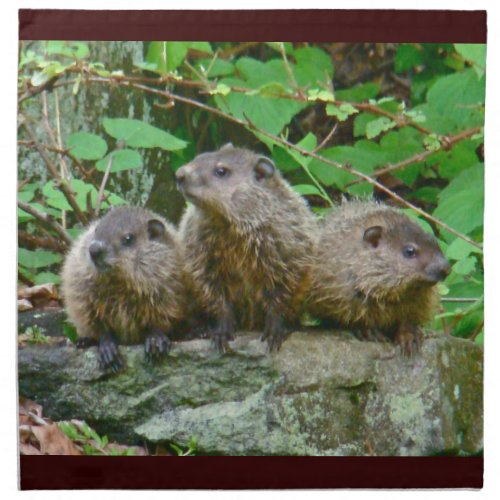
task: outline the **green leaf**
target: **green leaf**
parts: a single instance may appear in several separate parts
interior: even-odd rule
[[[332,92],[325,90],[324,90],[316,88],[312,89],[308,89],[308,100],[311,101],[317,101],[328,102],[332,103],[335,102],[335,98]]]
[[[458,53],[460,53],[464,59],[472,64],[479,79],[484,75],[486,68],[486,44],[453,44]]]
[[[365,136],[367,126],[369,123],[378,119],[378,115],[376,115],[369,113],[361,113],[356,115],[354,119],[354,128],[353,133],[354,137],[360,137]]]
[[[333,77],[334,71],[331,56],[321,49],[316,47],[305,47],[294,50],[293,55],[296,61],[295,75],[299,85],[306,85],[315,86],[319,83],[329,83]]]
[[[356,169],[366,174],[372,174],[376,166],[380,164],[384,157],[378,144],[368,141],[359,141],[353,146],[336,146],[322,151],[322,156],[330,160],[332,160],[344,165],[350,164]],[[341,189],[347,184],[358,179],[355,175],[343,170],[327,164],[317,159],[313,159],[309,166],[310,171],[319,179],[322,184],[328,185],[334,185]]]
[[[36,285],[50,283],[60,284],[61,280],[60,276],[54,273],[48,272],[41,272],[43,273],[38,273],[35,277],[34,281]]]
[[[478,163],[478,158],[476,152],[476,146],[473,141],[465,140],[456,144],[446,155],[439,164],[438,169],[440,176],[449,179],[453,179],[465,169]]]
[[[246,121],[246,116],[256,126],[274,135],[278,135],[297,113],[308,105],[287,99],[256,95],[251,96],[239,93],[233,92],[224,97],[215,95],[215,101],[219,109],[230,114],[239,119]],[[219,82],[232,86],[245,86],[246,82],[240,80],[226,79]]]
[[[460,238],[456,238],[448,247],[446,253],[447,258],[450,259],[459,261],[464,259],[472,253],[481,253],[480,249],[472,245],[466,241]]]
[[[77,158],[85,160],[97,160],[103,157],[107,150],[107,143],[99,136],[91,133],[83,132],[78,132],[70,135],[67,140],[67,145],[70,149],[70,152]]]
[[[140,120],[123,118],[104,118],[103,125],[107,133],[116,139],[123,141],[130,147],[135,147],[148,148],[159,147],[165,150],[172,151],[183,149],[187,146],[187,142],[179,139],[168,133],[160,129]]]
[[[34,197],[34,192],[32,191],[20,191],[22,192],[18,192],[17,197],[19,201],[24,201],[22,202],[29,203]]]
[[[371,82],[360,84],[348,89],[336,90],[336,95],[337,99],[346,101],[357,102],[362,102],[374,98],[379,94],[380,90],[380,86],[378,84]]]
[[[415,44],[400,44],[397,49],[395,60],[395,69],[396,73],[401,73],[409,70],[420,65],[424,62],[424,56],[423,51],[418,48]]]
[[[386,117],[381,117],[377,119],[369,122],[366,126],[366,138],[371,139],[377,137],[381,133],[388,130],[392,129],[396,126],[395,122]]]
[[[50,265],[61,262],[62,256],[54,252],[49,251],[45,250],[37,250],[33,251],[22,248],[18,248],[18,260],[20,264],[30,269],[36,269],[49,266]]]
[[[63,55],[69,57],[82,59],[88,57],[89,53],[90,53],[88,45],[86,43],[78,41],[50,41],[46,42],[46,50],[47,54],[56,54]]]
[[[298,194],[303,195],[317,195],[323,198],[323,194],[321,192],[315,185],[309,184],[301,184],[299,185],[293,185],[293,188]]]
[[[471,273],[475,268],[476,266],[476,262],[477,262],[475,257],[466,257],[466,258],[458,261],[453,267],[453,272],[454,270],[457,274],[464,275],[464,276]]]
[[[231,88],[228,86],[222,83],[218,83],[215,88],[211,89],[209,92],[210,95],[221,95],[225,96],[229,94],[231,92]]]
[[[448,186],[439,194],[439,203],[433,215],[461,233],[468,234],[473,230],[483,225],[484,196],[484,166],[480,163],[468,169],[463,171],[459,176],[452,180]]]
[[[423,140],[423,143],[426,149],[430,151],[436,151],[440,149],[441,147],[441,143],[437,135],[435,134],[430,134],[426,136],[425,136]]]
[[[345,121],[349,116],[353,114],[358,113],[358,110],[348,103],[344,103],[339,106],[332,104],[328,104],[326,107],[326,111],[327,115],[331,116],[335,116],[339,121]]]
[[[211,59],[202,59],[198,60],[197,66],[199,69],[204,68],[205,73],[210,67],[210,69],[206,75],[208,78],[212,78],[224,76],[228,76],[234,73],[235,68],[233,64],[229,61],[217,58],[213,64]]]
[[[108,167],[108,163],[112,158],[112,164],[110,172],[116,172],[126,170],[141,168],[143,164],[141,155],[137,151],[128,149],[120,149],[112,152],[102,159],[97,162],[96,165],[97,170],[104,172]]]
[[[154,41],[149,43],[148,50],[146,57],[146,62],[156,66],[156,70],[161,74],[165,74],[171,72],[177,68],[183,63],[189,49],[194,49],[203,52],[212,53],[212,48],[208,42],[190,42],[186,41],[176,42],[173,41],[165,42]]]
[[[46,203],[51,206],[60,210],[69,211],[73,210],[62,191],[60,189],[56,188],[53,180],[46,182],[42,190],[42,192],[46,199]]]
[[[455,133],[471,127],[484,125],[485,78],[478,79],[473,69],[467,70],[438,78],[427,93],[427,103],[413,109],[422,111],[426,117],[426,127],[438,134],[446,134]]]

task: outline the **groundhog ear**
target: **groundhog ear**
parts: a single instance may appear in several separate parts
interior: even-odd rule
[[[165,235],[166,231],[165,225],[160,220],[154,219],[152,219],[148,221],[148,230],[149,238],[153,240],[162,238]]]
[[[221,150],[219,151],[223,151],[227,150],[235,148],[234,147],[232,143],[230,142],[227,143],[219,149]]]
[[[366,229],[363,236],[363,240],[369,243],[374,248],[378,247],[380,240],[382,236],[383,229],[382,226],[373,226]]]
[[[265,157],[259,157],[256,163],[254,168],[255,176],[258,181],[272,177],[274,174],[276,169],[274,163],[269,159]]]

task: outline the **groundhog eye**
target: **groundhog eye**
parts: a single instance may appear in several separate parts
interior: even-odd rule
[[[135,241],[135,237],[133,234],[129,233],[123,237],[121,241],[123,246],[128,247],[126,246],[131,246],[134,242]]]
[[[408,245],[404,247],[403,251],[403,255],[407,258],[411,258],[415,257],[417,252],[415,247],[411,245]]]
[[[226,176],[229,172],[227,168],[223,167],[217,167],[214,171],[215,176],[219,177],[221,178]]]

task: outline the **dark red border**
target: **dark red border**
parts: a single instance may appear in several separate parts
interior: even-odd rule
[[[79,10],[42,10],[20,9],[19,14],[20,25],[19,36],[21,40],[55,39],[66,40],[176,40],[235,41],[384,42],[437,42],[486,43],[486,11],[416,10],[256,10],[252,11],[238,10],[214,11],[190,10],[169,11]]]
[[[483,457],[247,457],[73,457],[51,456],[21,456],[21,490],[40,489],[221,489],[363,488],[483,488]]]
[[[163,457],[97,457],[21,456],[21,489],[209,489],[214,488],[237,489],[292,488],[481,488],[483,484],[483,459],[479,457],[386,457],[197,457],[185,458]],[[334,10],[202,11],[94,11],[72,10],[33,10],[21,9],[19,13],[19,39],[115,40],[297,41],[380,42],[447,42],[486,43],[486,11]]]

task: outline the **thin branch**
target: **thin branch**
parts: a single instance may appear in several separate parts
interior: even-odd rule
[[[314,153],[316,153],[323,149],[328,142],[335,133],[338,127],[338,123],[337,121],[332,129],[319,145],[314,149],[313,150]]]
[[[166,75],[160,78],[133,77],[121,75],[117,75],[112,77],[91,76],[87,78],[88,81],[106,83],[110,84],[115,83],[130,86],[134,83],[143,83],[155,85],[162,85],[166,83],[170,83],[179,86],[186,86],[200,89],[201,94],[208,93],[207,86],[207,82],[187,80],[178,80],[171,76]],[[428,136],[432,132],[416,123],[408,117],[403,115],[396,115],[380,108],[373,104],[367,103],[359,103],[336,100],[333,103],[339,106],[348,103],[360,111],[366,111],[377,115],[384,116],[395,122],[398,127],[409,126]],[[302,91],[294,93],[278,92],[269,91],[269,96],[271,97],[292,100],[300,102],[312,103]],[[254,92],[256,90],[249,88],[229,85],[231,92],[242,93]]]
[[[306,100],[306,98],[300,86],[299,86],[294,74],[287,57],[283,42],[278,42],[279,50],[283,60],[287,74],[292,85],[298,96],[302,99]]]
[[[64,253],[67,249],[67,245],[57,239],[50,236],[41,237],[34,235],[22,230],[18,230],[18,238],[19,242],[23,243],[25,247],[38,248],[43,248],[55,251],[60,253]]]
[[[96,189],[98,189],[99,185],[93,178],[92,173],[96,169],[87,170],[80,160],[76,157],[67,149],[52,146],[42,143],[38,143],[48,151],[54,152],[67,157],[74,163],[84,178],[88,181],[93,184]],[[18,145],[34,148],[35,144],[30,140],[18,140]]]
[[[437,151],[446,150],[455,144],[480,132],[482,127],[475,127],[464,131],[454,136],[448,137],[442,141],[440,146],[438,149],[425,151],[418,153],[413,156],[394,164],[390,164],[383,168],[375,170],[373,174],[378,177],[393,171],[401,169],[411,164],[422,162]],[[347,187],[361,183],[363,180],[357,180],[347,184]]]
[[[57,233],[61,237],[63,242],[69,247],[72,243],[71,238],[65,229],[58,223],[48,214],[42,212],[25,202],[18,200],[18,207],[27,213],[31,215]]]
[[[60,177],[57,168],[48,155],[45,149],[41,146],[36,137],[34,132],[25,120],[23,123],[25,129],[37,150],[47,166],[51,175],[58,183],[61,190],[74,211],[75,215],[82,224],[87,225],[88,223],[88,219],[84,213],[80,209],[76,201],[72,190],[66,181]]]
[[[98,217],[103,199],[105,187],[111,170],[113,161],[113,157],[110,155],[107,165],[99,190],[95,207],[94,213],[96,218]]]
[[[458,297],[441,297],[441,302],[460,303],[473,303],[477,302],[481,300],[481,298]]]

